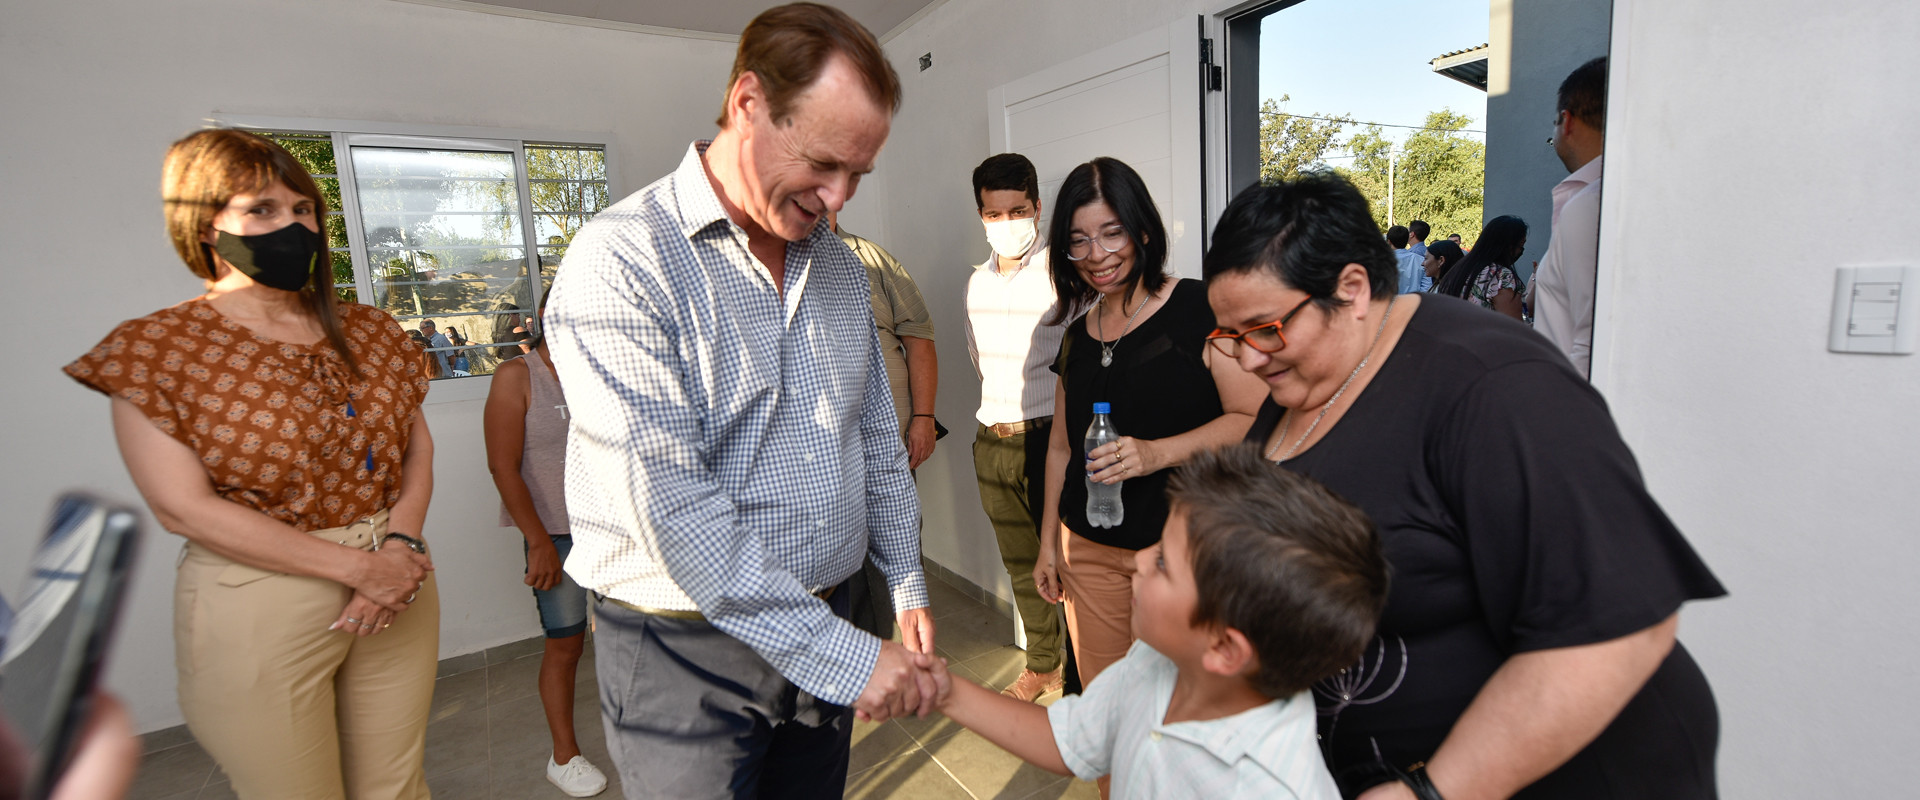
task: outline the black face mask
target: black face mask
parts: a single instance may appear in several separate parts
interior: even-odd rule
[[[296,222],[282,229],[262,235],[240,236],[218,230],[212,249],[230,264],[260,284],[285,291],[298,291],[308,286],[319,260],[323,245],[319,234]]]

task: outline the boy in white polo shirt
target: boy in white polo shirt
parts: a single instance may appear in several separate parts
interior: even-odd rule
[[[1197,455],[1174,476],[1168,492],[1172,508],[1160,543],[1139,553],[1133,585],[1135,644],[1125,658],[1102,673],[1081,695],[1064,697],[1047,709],[1007,698],[965,681],[952,681],[943,663],[935,662],[940,707],[950,718],[1038,767],[1090,780],[1111,774],[1114,798],[1241,797],[1339,800],[1318,747],[1312,684],[1356,662],[1370,639],[1387,593],[1387,568],[1374,527],[1364,514],[1313,482],[1266,462],[1253,449],[1241,446]]]

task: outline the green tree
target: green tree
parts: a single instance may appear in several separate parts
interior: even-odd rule
[[[1295,178],[1304,171],[1326,168],[1321,160],[1328,151],[1338,147],[1337,137],[1346,126],[1355,122],[1351,116],[1314,114],[1303,117],[1280,112],[1281,104],[1290,100],[1290,95],[1282,95],[1277,101],[1271,98],[1264,100],[1261,107],[1260,148],[1261,159],[1260,180],[1265,185]]]
[[[1372,204],[1377,225],[1388,228],[1389,168],[1393,169],[1391,223],[1400,224],[1419,218],[1431,224],[1435,237],[1458,232],[1471,243],[1482,226],[1485,160],[1485,143],[1462,132],[1473,120],[1445,109],[1428,114],[1425,128],[1413,133],[1402,143],[1397,160],[1391,155],[1391,143],[1383,135],[1380,126],[1371,125],[1349,138],[1344,147],[1353,158],[1352,166],[1336,170],[1354,182]]]

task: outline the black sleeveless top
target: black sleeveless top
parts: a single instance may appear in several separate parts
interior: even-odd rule
[[[1185,433],[1219,417],[1224,412],[1211,373],[1203,360],[1206,335],[1216,327],[1202,282],[1183,278],[1176,283],[1165,305],[1116,342],[1111,366],[1101,367],[1102,343],[1090,335],[1087,315],[1069,327],[1052,370],[1064,377],[1066,419],[1054,421],[1065,426],[1071,453],[1059,502],[1061,522],[1079,536],[1104,545],[1133,550],[1148,548],[1160,540],[1168,509],[1165,492],[1171,469],[1128,479],[1121,484],[1124,521],[1116,528],[1095,528],[1087,523],[1084,438],[1093,418],[1092,403],[1111,403],[1110,418],[1120,435],[1144,439],[1158,439]]]
[[[1494,671],[1514,654],[1607,641],[1656,625],[1689,600],[1722,596],[1725,591],[1648,492],[1632,455],[1621,439],[1602,398],[1552,346],[1521,323],[1450,297],[1426,294],[1401,339],[1370,384],[1322,440],[1281,466],[1316,479],[1366,512],[1377,526],[1391,570],[1389,597],[1374,642],[1356,667],[1314,686],[1327,760],[1348,797],[1365,788],[1364,775],[1379,756],[1402,770],[1430,757]],[[1717,713],[1708,683],[1679,643],[1609,728],[1565,765],[1515,796],[1519,798],[1713,798]],[[1281,418],[1281,409],[1268,399],[1247,436],[1264,449]]]

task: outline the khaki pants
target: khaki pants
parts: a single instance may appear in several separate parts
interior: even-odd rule
[[[1026,637],[1026,669],[1040,673],[1051,673],[1061,667],[1062,630],[1057,609],[1040,597],[1032,575],[1039,552],[1038,518],[1041,514],[1048,429],[1044,427],[1002,438],[984,424],[979,426],[972,446],[981,503],[994,529],[1003,565],[1007,572]]]
[[[423,772],[424,738],[437,668],[439,611],[436,584],[430,571],[415,602],[381,633],[363,638],[343,630],[327,631],[352,595],[348,587],[323,579],[274,573],[234,562],[189,542],[178,569],[175,596],[175,644],[181,709],[194,736],[222,767],[242,800],[413,800],[430,797]],[[386,529],[386,513],[382,512],[350,526],[312,532],[314,536],[370,550]]]
[[[1062,555],[1058,571],[1065,595],[1065,613],[1082,685],[1088,685],[1106,668],[1125,656],[1134,641],[1131,626],[1132,600],[1131,580],[1135,572],[1136,551],[1102,545],[1073,533],[1062,525]]]

